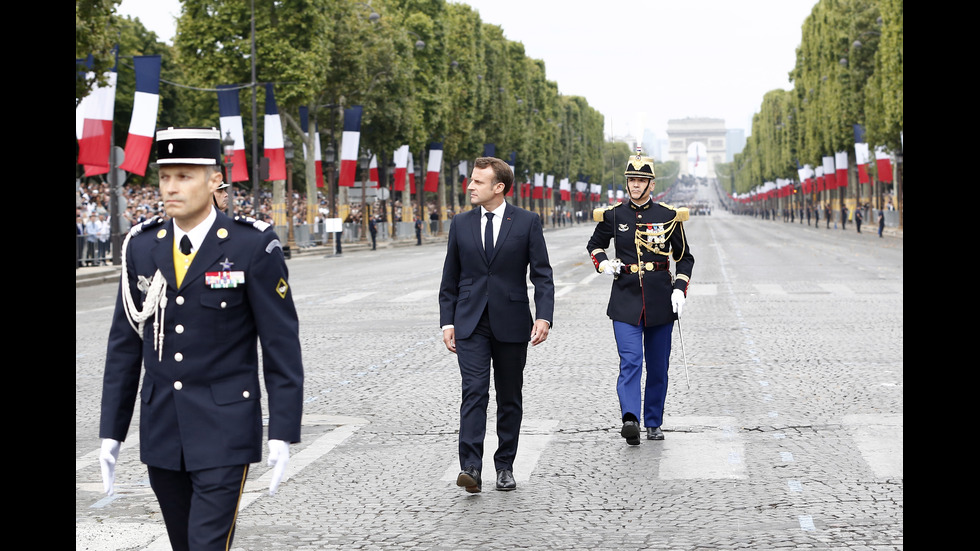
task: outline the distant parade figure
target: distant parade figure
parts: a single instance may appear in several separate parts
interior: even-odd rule
[[[248,218],[230,218],[215,208],[214,195],[222,182],[220,132],[213,128],[171,128],[157,132],[159,187],[168,219],[156,217],[132,228],[122,246],[121,283],[108,340],[102,393],[99,437],[103,439],[99,457],[105,492],[112,495],[120,444],[127,438],[135,406],[139,404],[139,450],[174,550],[229,549],[233,539],[238,508],[250,464],[262,459],[263,426],[267,424],[268,462],[273,467],[269,491],[275,493],[288,463],[290,443],[300,442],[304,379],[297,318],[281,243],[269,224]],[[262,372],[269,412],[264,422],[257,345],[262,342]]]
[[[640,415],[649,440],[663,440],[663,414],[668,383],[668,371],[673,323],[681,315],[694,262],[684,231],[683,222],[689,219],[689,210],[652,202],[651,195],[655,186],[654,159],[638,154],[629,158],[625,173],[630,200],[610,208],[597,208],[593,215],[597,225],[587,247],[597,271],[612,277],[612,288],[606,314],[611,318],[620,359],[620,367],[617,388],[623,423],[621,434],[629,445],[640,445]],[[641,380],[644,357],[647,370],[645,395],[641,403]],[[610,257],[606,250],[611,241],[615,246],[615,257]],[[669,271],[671,256],[675,261],[676,276]]]

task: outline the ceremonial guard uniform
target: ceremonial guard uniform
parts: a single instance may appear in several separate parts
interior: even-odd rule
[[[185,240],[197,230],[199,245],[190,253],[175,246],[179,218],[166,220],[157,217],[133,228],[122,245],[123,272],[108,343],[102,398],[100,436],[104,438],[102,460],[107,492],[111,493],[119,442],[126,438],[139,390],[140,414],[140,458],[147,466],[174,549],[227,549],[231,544],[236,513],[249,464],[262,460],[263,425],[257,344],[261,338],[262,368],[269,407],[268,429],[270,459],[288,460],[288,444],[300,441],[303,377],[297,318],[280,241],[267,223],[244,218],[231,219],[204,200],[210,212],[204,222],[182,234]],[[199,139],[201,129],[172,129],[158,133],[161,180],[166,165],[215,165],[220,175],[220,133],[205,132],[208,139]]]
[[[694,261],[684,231],[683,222],[689,218],[688,210],[654,202],[650,198],[655,178],[653,159],[639,155],[630,158],[626,171],[632,199],[610,208],[595,209],[594,216],[597,225],[587,247],[597,271],[615,274],[606,314],[613,320],[620,360],[620,372],[617,387],[624,425],[622,434],[630,445],[639,445],[639,424],[641,408],[640,383],[644,356],[647,364],[647,373],[643,412],[643,422],[650,439],[661,440],[663,436],[661,429],[667,386],[667,376],[672,327],[686,296]],[[612,257],[605,250],[613,242],[616,256]],[[670,258],[675,260],[675,275],[670,270]]]

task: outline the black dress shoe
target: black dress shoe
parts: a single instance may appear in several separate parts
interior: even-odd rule
[[[465,490],[470,493],[478,493],[482,491],[482,482],[480,472],[473,466],[469,466],[459,473],[456,482],[457,486],[464,487]]]
[[[640,444],[640,440],[639,435],[640,433],[638,421],[625,421],[621,430],[621,435],[625,438],[628,445],[634,446]]]
[[[664,435],[660,427],[647,427],[647,440],[664,440]]]
[[[496,490],[503,491],[511,491],[516,489],[516,483],[511,470],[504,469],[497,471]]]

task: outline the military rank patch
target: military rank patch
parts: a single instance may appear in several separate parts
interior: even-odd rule
[[[277,248],[282,250],[281,242],[277,239],[273,239],[265,248],[266,253],[270,253]]]
[[[205,272],[205,282],[207,286],[214,289],[221,288],[234,288],[241,284],[245,284],[245,275],[244,271],[223,271],[219,272]]]
[[[276,287],[276,292],[281,298],[285,298],[289,288],[288,283],[281,277]]]

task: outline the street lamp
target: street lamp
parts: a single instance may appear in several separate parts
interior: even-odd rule
[[[333,180],[336,156],[336,152],[331,140],[327,142],[326,149],[324,152],[324,161],[327,167],[327,187],[328,199],[327,206],[330,217],[336,217],[336,213],[334,207],[334,197]]]
[[[295,246],[294,235],[293,205],[292,168],[292,160],[294,157],[294,143],[286,136],[284,136],[284,154],[286,162],[287,182],[287,190],[286,213],[288,220],[288,231],[287,250],[290,253],[285,256],[290,259],[292,250]]]
[[[364,151],[359,158],[360,165],[362,172],[362,180],[361,193],[362,197],[361,204],[360,222],[361,230],[359,238],[359,241],[366,239],[367,229],[367,210],[366,206],[367,184],[368,176],[370,165],[370,155]]]
[[[235,141],[229,129],[221,141],[225,162],[227,178],[227,182],[229,185],[229,195],[231,199],[226,208],[228,212],[225,214],[231,215],[235,198],[234,188],[232,184],[232,170],[233,164],[231,160],[233,158]]]

